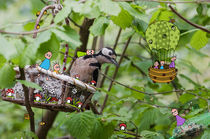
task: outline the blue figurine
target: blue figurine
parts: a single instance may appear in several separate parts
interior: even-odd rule
[[[50,60],[52,56],[52,53],[51,52],[47,52],[45,55],[45,59],[40,65],[40,67],[46,70],[49,70],[50,68]]]
[[[164,69],[164,66],[165,62],[164,61],[160,61],[160,65],[161,63],[160,69]]]

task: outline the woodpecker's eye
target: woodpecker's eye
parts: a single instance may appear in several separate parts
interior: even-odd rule
[[[112,52],[109,52],[109,55],[112,55]]]

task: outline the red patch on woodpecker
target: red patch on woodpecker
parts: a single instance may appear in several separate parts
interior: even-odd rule
[[[65,66],[63,70],[64,70],[65,72],[66,68]]]
[[[120,126],[120,130],[125,130],[127,126],[125,123],[122,123],[118,126]]]
[[[63,62],[66,62],[66,59],[64,59]]]

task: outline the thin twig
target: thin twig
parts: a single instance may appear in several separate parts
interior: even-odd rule
[[[115,79],[119,68],[122,61],[124,57],[124,56],[129,44],[132,37],[133,36],[129,37],[129,38],[126,44],[122,53],[122,57],[121,55],[119,62],[118,61],[118,65],[115,69],[114,73],[112,77],[113,80]],[[100,113],[102,114],[103,110],[104,109],[108,99],[108,94],[106,94],[103,105],[102,105]],[[108,89],[108,91],[110,91],[112,87],[113,83],[113,82],[112,80]]]
[[[208,101],[209,100],[196,94],[189,91],[195,91],[193,89],[185,90],[177,90],[162,92],[150,93],[141,91],[134,88],[130,87],[127,85],[126,85],[114,80],[114,79],[108,76],[101,72],[99,73],[101,74],[106,77],[106,78],[110,80],[114,83],[118,84],[134,91],[148,95],[161,95],[175,92],[179,93],[183,93],[183,92],[194,95],[201,99]]]
[[[113,50],[115,50],[119,41],[120,36],[122,31],[121,27],[118,32],[118,34],[115,41],[113,48]],[[104,81],[105,81],[105,77],[103,76],[100,82],[99,88],[103,87]],[[107,75],[109,68],[109,66],[106,66],[104,74]]]
[[[170,3],[174,4],[177,3],[175,4],[184,3],[206,3],[204,2],[208,3],[210,1],[206,0],[202,0],[188,1],[183,1],[185,0],[181,1],[170,1],[156,0],[136,0],[139,1],[153,2],[166,3]],[[113,0],[116,2],[132,2],[135,0]]]
[[[169,7],[172,11],[174,13],[183,20],[189,24],[195,27],[196,28],[200,29],[208,33],[210,33],[210,30],[207,29],[201,26],[191,22],[185,18],[180,14],[169,4],[168,7],[169,5]]]
[[[45,0],[40,0],[43,4],[47,5],[47,2],[43,1]]]
[[[41,11],[37,19],[35,24],[34,31],[38,30],[37,27],[38,26],[42,16],[43,16],[45,11],[49,9],[54,9],[55,7],[55,5],[47,5],[49,6],[45,6]],[[37,34],[38,33],[34,33],[33,38],[36,38]]]
[[[54,27],[54,25],[50,25],[50,26],[43,28],[39,30],[37,30],[26,32],[12,32],[0,30],[0,33],[5,34],[18,35],[30,35],[36,33],[42,32],[47,30],[53,27]]]
[[[137,136],[135,137],[141,138],[141,136],[135,133],[131,132],[125,132],[127,131],[123,132],[124,133],[130,135]],[[121,131],[119,129],[115,129],[115,131]]]
[[[69,50],[69,47],[67,43],[65,46],[65,51],[63,63],[63,67],[61,73],[65,73],[64,72],[66,69],[66,64]]]

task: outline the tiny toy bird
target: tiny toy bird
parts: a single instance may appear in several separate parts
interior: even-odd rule
[[[116,55],[115,51],[111,48],[107,47],[103,48],[96,54],[88,55],[87,55],[77,58],[73,64],[71,69],[70,72],[70,76],[75,78],[77,75],[81,75],[80,76],[79,80],[85,82],[85,83],[89,83],[93,80],[97,82],[98,75],[99,69],[100,69],[102,64],[107,63],[112,63],[118,66],[118,64],[116,60]]]

